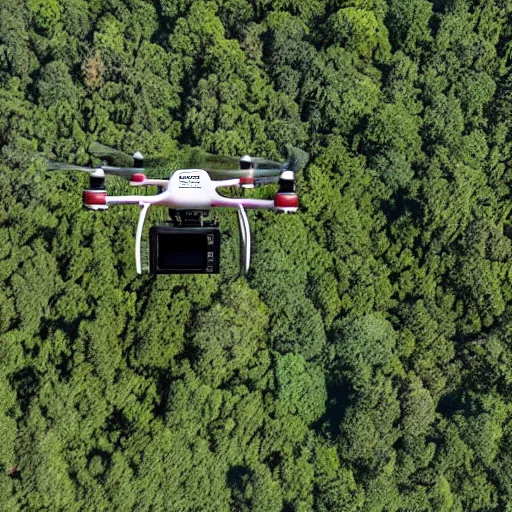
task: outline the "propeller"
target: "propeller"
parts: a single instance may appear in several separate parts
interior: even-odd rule
[[[237,170],[240,166],[240,160],[235,157],[216,155],[211,154],[206,152],[200,148],[192,147],[184,150],[184,160],[183,162],[184,168],[194,168],[207,170],[208,172],[213,171]]]
[[[212,170],[206,169],[210,176],[214,179],[227,179],[231,178],[252,177],[257,178],[275,176],[277,179],[279,175],[283,170],[283,169],[279,167],[275,168],[270,168],[266,169],[262,168],[242,169],[238,168],[233,170],[224,169],[220,170]]]
[[[200,148],[195,147],[185,150],[185,161],[184,163],[187,168],[205,169],[211,176],[216,178],[237,177],[252,175],[257,176],[253,172],[257,169],[261,171],[264,169],[271,171],[269,174],[259,174],[262,175],[271,175],[273,171],[279,173],[282,167],[283,163],[263,158],[246,155],[241,158],[221,155],[215,155],[206,152]],[[242,163],[248,166],[241,167]]]
[[[299,172],[306,166],[309,159],[308,153],[296,147],[287,146],[288,158],[284,163],[263,158],[246,155],[241,158],[211,154],[197,147],[188,147],[180,152],[179,164],[178,168],[194,168],[207,170],[212,179],[224,179],[248,177],[254,178],[254,185],[259,186],[277,182],[281,173],[285,171]],[[108,163],[94,168],[55,162],[47,162],[47,170],[73,170],[87,172],[92,174],[101,169],[106,173],[129,178],[134,174],[142,172],[146,169],[155,168],[169,167],[170,161],[160,158],[144,160],[144,167],[136,167],[137,163],[142,164],[142,155],[135,154],[131,156],[124,152],[93,141],[89,146],[90,154]],[[177,162],[173,162],[174,169]]]
[[[264,186],[268,184],[277,183],[280,178],[277,174],[276,176],[265,177],[257,178],[254,181],[254,186],[257,187]]]
[[[129,168],[136,167],[136,162],[134,157],[139,156],[143,159],[142,155],[135,153],[134,155],[130,155],[120,150],[117,150],[94,141],[90,143],[88,150],[90,154],[113,167]],[[144,169],[158,169],[164,167],[168,168],[170,163],[169,158],[155,158],[144,158]]]
[[[127,154],[122,151],[114,149],[96,142],[91,142],[88,150],[91,155],[95,157],[105,161],[112,166],[121,167],[127,167],[129,168],[134,166],[134,161],[133,157]]]
[[[46,169],[52,171],[66,171],[68,170],[86,172],[92,175],[100,170],[104,171],[106,174],[110,174],[127,178],[130,178],[134,174],[143,172],[144,168],[128,167],[121,167],[107,166],[105,165],[94,168],[57,162],[49,161],[46,164]]]
[[[287,147],[288,154],[288,158],[284,165],[285,170],[289,170],[296,173],[302,170],[307,164],[309,160],[309,154],[303,150],[292,146]]]
[[[213,179],[231,178],[250,177],[255,177],[255,185],[262,185],[277,182],[282,171],[291,171],[294,173],[301,171],[307,164],[309,160],[309,156],[307,152],[292,146],[288,146],[288,159],[283,163],[257,157],[251,157],[247,156],[240,159],[231,159],[236,162],[237,167],[233,169],[219,169],[205,165],[197,167],[207,170]],[[227,161],[227,157],[218,157],[206,154],[210,159],[212,156],[214,161]],[[246,169],[239,168],[242,161],[249,163],[250,167]]]
[[[96,170],[89,167],[80,166],[69,164],[50,161],[46,161],[46,169],[51,171],[60,170],[70,170],[81,171],[85,172],[92,173]]]
[[[204,169],[216,178],[249,176],[269,176],[280,173],[284,170],[290,170],[296,173],[303,169],[308,164],[309,154],[298,148],[287,145],[288,159],[283,163],[259,157],[245,156],[241,159],[236,157],[211,154],[198,147],[188,147],[182,150],[179,165],[183,168],[191,168]],[[92,155],[105,161],[113,167],[130,168],[134,166],[134,161],[133,157],[122,151],[111,148],[97,142],[92,142],[89,147],[89,151]],[[159,158],[145,159],[144,167],[148,169],[161,166],[169,163],[169,159]],[[251,164],[248,169],[241,168],[241,160]]]

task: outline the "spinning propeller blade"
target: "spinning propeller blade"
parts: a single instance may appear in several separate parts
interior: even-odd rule
[[[115,175],[129,179],[134,174],[141,173],[145,170],[141,168],[127,167],[99,166],[95,168],[75,165],[57,162],[48,161],[46,165],[47,170],[54,171],[78,171],[85,172],[92,174],[96,172],[100,169],[104,171],[105,174],[110,175]]]
[[[240,158],[220,155],[214,155],[206,152],[199,148],[190,148],[186,157],[186,166],[192,168],[203,169],[210,173],[220,174],[229,171],[236,171],[240,170]],[[279,168],[283,165],[282,163],[258,157],[248,157],[253,168]]]
[[[301,149],[288,146],[288,158],[284,163],[257,157],[246,156],[242,159],[250,168],[241,168],[241,158],[209,154],[198,147],[187,148],[181,151],[181,156],[178,169],[194,168],[207,170],[213,180],[247,177],[254,178],[255,187],[270,183],[278,182],[281,172],[286,171],[298,172],[305,167],[309,159],[309,155]],[[47,170],[72,170],[93,173],[101,168],[106,174],[114,175],[129,179],[132,175],[153,167],[160,168],[169,167],[170,163],[163,159],[144,160],[144,168],[134,167],[135,162],[133,157],[119,150],[114,149],[96,142],[92,142],[89,147],[89,152],[95,157],[107,161],[110,165],[100,165],[96,167],[87,167],[55,162],[47,162]]]
[[[253,177],[255,178],[273,176],[278,177],[283,170],[282,168],[266,168],[246,169],[242,169],[238,168],[233,170],[224,169],[220,170],[207,170],[211,178],[215,180],[218,179],[225,179],[245,177]]]
[[[119,176],[129,178],[134,174],[139,173],[143,173],[145,169],[144,168],[126,167],[102,166],[101,165],[101,169],[107,174]]]
[[[184,165],[187,167],[207,170],[208,172],[216,170],[225,170],[223,169],[235,170],[239,168],[240,164],[239,158],[214,155],[206,152],[200,148],[191,148],[186,150],[185,151],[185,158]]]
[[[295,173],[301,171],[307,164],[309,160],[309,154],[301,149],[291,146],[287,147],[288,153],[288,158],[283,167],[287,170],[289,170]]]
[[[46,164],[46,169],[51,171],[60,170],[72,170],[86,172],[91,173],[95,172],[96,169],[88,167],[69,164],[57,162],[48,161]]]
[[[257,157],[250,157],[252,165],[253,163],[256,168],[273,168],[280,167],[284,164],[281,162],[274,161],[263,158]]]
[[[88,152],[95,157],[106,161],[109,165],[117,167],[127,167],[129,168],[134,166],[134,160],[131,156],[127,154],[122,151],[114,149],[96,142],[91,142]]]
[[[247,169],[240,169],[240,159],[236,160],[238,164],[236,168],[232,169],[221,169],[204,166],[198,168],[203,168],[208,171],[212,179],[240,178],[241,177],[255,177],[255,186],[277,182],[282,171],[291,171],[295,173],[301,171],[307,164],[309,160],[309,154],[300,149],[290,146],[288,148],[288,159],[283,163],[257,157],[250,157],[251,168]],[[221,161],[221,159],[226,159],[226,157],[215,157],[211,155],[212,157],[217,158]]]
[[[254,181],[254,186],[256,187],[263,186],[269,184],[276,183],[280,180],[280,176],[276,175],[277,176],[266,177],[256,178]]]
[[[91,155],[101,160],[107,162],[111,167],[130,168],[134,168],[134,157],[124,152],[96,142],[92,142],[89,146],[88,150]],[[175,163],[169,158],[159,157],[148,158],[144,157],[144,169],[166,169]]]

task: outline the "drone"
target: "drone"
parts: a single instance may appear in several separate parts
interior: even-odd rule
[[[289,147],[287,160],[281,163],[248,155],[236,159],[202,153],[206,165],[174,170],[168,179],[147,178],[144,157],[138,150],[132,156],[93,142],[88,150],[96,157],[113,160],[124,165],[107,165],[105,159],[98,167],[88,167],[56,162],[47,162],[47,170],[69,170],[89,173],[89,186],[82,194],[83,206],[91,210],[105,210],[114,205],[139,205],[140,210],[135,239],[135,260],[137,273],[142,275],[142,236],[145,222],[149,209],[156,206],[168,208],[170,220],[166,224],[150,227],[149,260],[149,271],[154,274],[218,273],[220,256],[220,233],[218,224],[204,220],[212,208],[233,208],[237,210],[240,233],[241,272],[247,273],[250,267],[251,251],[251,234],[246,209],[257,209],[272,210],[278,213],[296,213],[299,203],[295,188],[295,174],[307,164],[309,154],[297,148]],[[134,187],[156,186],[159,193],[153,195],[108,195],[106,188],[106,178],[109,174],[129,179],[129,184]],[[226,197],[219,194],[218,189],[228,187],[251,189],[269,183],[278,183],[278,189],[272,200],[243,197]],[[230,164],[231,169],[216,169],[220,165]]]

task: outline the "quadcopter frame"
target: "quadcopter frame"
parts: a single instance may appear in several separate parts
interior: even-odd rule
[[[230,198],[219,195],[217,189],[223,187],[235,187],[252,188],[258,180],[251,176],[222,180],[212,180],[207,171],[200,169],[177,170],[168,180],[147,178],[143,173],[134,173],[130,178],[130,185],[137,187],[148,186],[157,186],[163,189],[161,193],[151,196],[134,195],[122,196],[109,196],[103,187],[93,188],[83,191],[83,203],[87,208],[95,210],[107,209],[110,205],[124,205],[137,204],[141,209],[137,225],[135,245],[135,257],[137,273],[142,274],[141,242],[145,219],[151,206],[162,206],[179,211],[209,211],[215,207],[236,208],[241,238],[241,259],[243,271],[247,272],[250,266],[251,240],[250,226],[245,209],[264,209],[293,214],[298,208],[298,198],[294,190],[294,172],[284,169],[280,175],[279,183],[280,187],[273,200],[246,198]],[[99,180],[104,177],[109,168],[99,168],[90,176]]]

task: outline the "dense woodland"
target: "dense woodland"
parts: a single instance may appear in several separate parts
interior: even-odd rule
[[[0,0],[0,510],[95,511],[469,511],[512,510],[512,274],[510,171],[512,162],[512,1],[498,0]],[[99,214],[82,209],[81,194],[88,176],[46,172],[42,157],[84,165],[92,162],[86,149],[93,140],[132,153],[135,149],[168,163],[163,175],[178,167],[186,147],[198,146],[219,155],[253,154],[277,159],[289,142],[311,153],[311,163],[297,179],[302,209],[296,215],[250,212],[255,247],[250,275],[239,276],[236,215],[226,210],[215,214],[224,232],[220,276],[136,276],[133,254],[137,207],[112,208]],[[276,190],[271,184],[251,194],[271,198]]]

